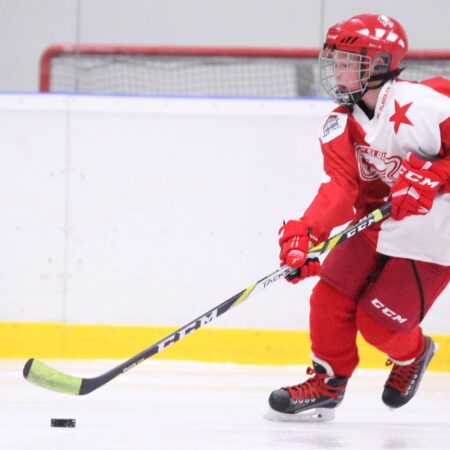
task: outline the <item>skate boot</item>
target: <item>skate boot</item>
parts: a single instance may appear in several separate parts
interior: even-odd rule
[[[348,378],[344,377],[335,377],[330,366],[328,370],[324,366],[314,361],[313,366],[315,368],[307,367],[307,374],[314,376],[303,383],[293,386],[279,389],[272,392],[269,398],[269,404],[271,408],[264,416],[268,420],[291,421],[319,421],[332,420],[334,417],[334,408],[338,406],[343,399]]]
[[[416,393],[422,378],[429,363],[437,349],[437,346],[429,336],[424,336],[424,346],[422,351],[414,360],[405,362],[394,361],[389,359],[386,364],[388,366],[394,364],[389,376],[385,384],[382,399],[385,404],[392,408],[398,408],[404,405],[413,398]]]

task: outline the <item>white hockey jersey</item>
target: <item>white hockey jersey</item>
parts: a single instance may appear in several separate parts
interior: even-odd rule
[[[402,160],[411,152],[423,159],[440,165],[450,177],[450,81],[439,77],[419,83],[397,80],[386,83],[379,94],[373,118],[369,119],[360,107],[356,105],[351,109],[341,106],[336,108],[326,119],[323,125],[320,138],[324,159],[325,178],[315,198],[302,217],[312,226],[313,235],[320,240],[324,239],[332,228],[352,220],[357,220],[385,202],[391,187],[397,178]],[[380,225],[364,232],[379,253],[450,266],[450,181],[440,189],[430,213],[423,216],[410,216],[401,221],[387,220]]]

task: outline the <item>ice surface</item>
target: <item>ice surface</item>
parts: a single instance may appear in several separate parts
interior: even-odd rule
[[[381,393],[388,371],[358,370],[348,385],[346,398],[337,410],[335,421],[322,423],[298,423],[268,422],[261,417],[268,408],[267,397],[271,391],[284,385],[297,383],[306,378],[305,367],[268,367],[148,361],[89,395],[80,397],[51,392],[30,384],[23,379],[21,372],[24,361],[2,360],[0,364],[0,450],[97,450],[133,449],[210,450],[359,449],[450,449],[450,373],[426,373],[419,392],[409,404],[398,410],[390,410],[381,403]],[[74,375],[96,376],[117,365],[119,361],[50,361],[51,365]],[[50,428],[50,418],[77,418],[77,427],[73,429]]]

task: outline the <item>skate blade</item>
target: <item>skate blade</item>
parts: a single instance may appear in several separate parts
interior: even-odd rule
[[[295,414],[290,414],[278,412],[270,408],[263,416],[263,418],[269,421],[284,422],[324,422],[333,420],[335,417],[335,410],[328,408],[317,408],[305,411]]]

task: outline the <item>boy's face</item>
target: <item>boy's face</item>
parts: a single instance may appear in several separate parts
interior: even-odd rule
[[[321,83],[327,93],[336,101],[341,104],[354,104],[364,93],[369,82],[371,62],[371,58],[364,55],[335,49],[325,48],[321,53],[319,58]]]
[[[361,67],[362,64],[360,55],[345,52],[335,51],[334,54],[334,63],[337,86],[341,93],[354,92],[361,89],[361,78],[365,78],[367,73],[368,68]]]

